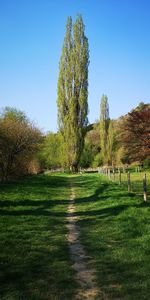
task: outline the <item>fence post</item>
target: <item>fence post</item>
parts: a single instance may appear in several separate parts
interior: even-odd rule
[[[132,191],[131,190],[131,181],[130,174],[129,170],[127,174],[128,182],[128,192]]]
[[[113,169],[113,179],[115,182],[115,169]]]
[[[144,201],[147,202],[147,183],[146,174],[145,172],[143,179],[143,191]]]

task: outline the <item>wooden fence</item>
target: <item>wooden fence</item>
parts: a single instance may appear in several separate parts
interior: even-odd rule
[[[143,194],[143,198],[146,203],[148,196],[149,193],[150,195],[150,172],[144,172],[140,170],[140,171],[135,172],[118,168],[100,168],[99,167],[98,172],[103,174],[109,178],[109,180],[111,180],[123,186],[130,192],[134,192],[137,194]]]

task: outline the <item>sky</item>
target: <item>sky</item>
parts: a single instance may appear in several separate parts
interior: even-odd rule
[[[117,118],[127,113],[141,102],[150,103],[150,0],[0,0],[0,108],[7,106],[14,107],[25,112],[29,118],[35,122],[43,132],[51,131],[56,132],[58,128],[57,125],[57,85],[59,70],[59,63],[65,32],[66,21],[68,16],[72,16],[74,22],[78,13],[82,15],[85,26],[85,33],[89,41],[90,58],[89,73],[89,95],[88,99],[89,107],[89,123],[92,123],[99,118],[99,110],[101,95],[105,93],[108,97],[111,118]]]

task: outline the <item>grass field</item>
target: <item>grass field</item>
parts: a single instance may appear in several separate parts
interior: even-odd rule
[[[76,292],[77,286],[74,280],[74,274],[71,268],[71,264],[66,237],[66,215],[70,193],[70,181],[74,187],[76,194],[76,209],[81,232],[80,238],[88,254],[92,259],[92,263],[97,271],[97,279],[98,285],[102,292],[106,294],[109,299],[140,299],[149,299],[150,295],[150,280],[149,276],[150,264],[150,203],[144,204],[140,195],[130,194],[124,188],[113,182],[108,181],[104,176],[96,174],[72,175],[43,175],[31,177],[23,180],[17,183],[12,183],[0,185],[0,200],[1,205],[0,214],[0,222],[1,226],[0,239],[1,258],[0,273],[0,279],[1,289],[0,300],[51,299],[58,300],[73,299]]]
[[[76,178],[77,208],[79,219],[79,223],[81,230],[81,237],[82,241],[85,246],[88,253],[93,259],[93,263],[98,272],[97,275],[99,286],[103,292],[107,295],[108,299],[149,299],[150,295],[150,280],[149,276],[150,264],[150,205],[142,203],[142,198],[132,193],[130,194],[117,184],[109,181],[101,175],[87,175]]]
[[[147,190],[150,195],[150,172],[148,171],[142,172],[132,172],[130,173],[131,187],[131,191],[136,193],[138,194],[142,194],[143,192],[143,179],[145,174],[146,174],[147,182]],[[127,191],[128,187],[128,173],[122,173],[121,176],[121,185],[125,187]],[[118,182],[119,184],[119,173],[116,173],[115,175],[115,181],[113,174],[111,175],[111,179],[114,181]]]
[[[71,268],[71,262],[69,256],[69,252],[66,237],[67,232],[65,227],[66,221],[66,212],[68,205],[69,194],[68,183],[68,177],[41,175],[28,178],[17,183],[4,184],[0,186],[0,224],[1,228],[0,235],[0,286],[0,299],[15,300],[28,300],[32,299],[37,300],[54,299],[73,299],[76,284],[73,278],[73,272]]]

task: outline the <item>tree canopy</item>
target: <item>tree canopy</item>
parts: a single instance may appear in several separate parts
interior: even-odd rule
[[[141,161],[147,158],[150,158],[150,106],[148,105],[142,105],[132,111],[126,115],[123,119],[121,131],[121,140],[123,143],[124,147],[126,150],[126,154],[130,159],[130,161],[137,161],[135,160]]]
[[[28,173],[29,167],[30,162],[32,161],[34,156],[37,151],[42,140],[42,136],[40,131],[28,120],[24,113],[12,108],[6,108],[2,113],[0,117],[0,178],[3,180],[7,180],[12,177],[19,176]]]
[[[89,57],[88,40],[85,35],[84,30],[85,30],[82,17],[79,15],[76,20],[76,21],[73,25],[71,16],[68,19],[66,27],[66,31],[59,68],[58,91],[58,98],[57,102],[58,106],[58,120],[59,128],[63,138],[63,144],[65,160],[66,165],[72,169],[77,170],[83,148],[84,142],[85,129],[87,125],[88,121],[87,117],[88,109],[88,73]]]

